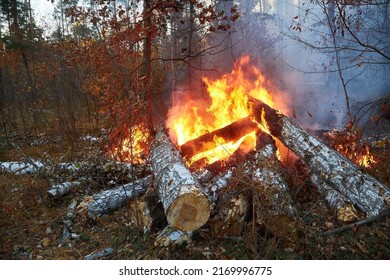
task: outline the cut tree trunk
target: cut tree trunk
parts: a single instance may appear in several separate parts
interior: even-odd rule
[[[134,182],[119,186],[115,188],[103,191],[92,196],[88,196],[82,201],[78,207],[78,211],[81,212],[87,211],[89,217],[92,218],[97,217],[110,212],[119,208],[131,199],[135,199],[145,193],[152,183],[152,175],[148,176]]]
[[[241,235],[243,229],[245,218],[247,214],[249,202],[243,193],[240,193],[236,190],[228,189],[228,185],[234,171],[233,169],[214,177],[214,179],[206,185],[204,189],[209,198],[212,203],[212,212],[208,224],[211,230],[212,235],[216,237],[236,237]]]
[[[284,169],[280,161],[277,156],[277,148],[275,142],[272,137],[261,131],[258,131],[257,138],[256,152],[252,161],[248,161],[244,164],[245,172],[249,175],[251,175],[252,182],[264,189],[264,194],[271,195],[262,202],[269,202],[267,209],[272,216],[281,215],[286,215],[293,219],[295,219],[297,212],[293,205],[288,186],[283,175],[283,171]]]
[[[201,190],[201,186],[199,182],[186,167],[182,160],[180,153],[171,142],[165,132],[159,130],[156,135],[150,155],[150,160],[155,178],[158,194],[163,205],[165,213],[168,223],[177,229],[184,231],[193,231],[199,228],[207,222],[210,214],[210,203],[206,194]]]
[[[225,143],[233,141],[238,140],[247,134],[257,129],[258,127],[256,123],[252,121],[249,117],[247,117],[234,122],[227,126],[209,133],[203,135],[195,139],[189,141],[185,143],[181,146],[181,151],[184,158],[192,158],[195,154],[207,151],[208,150],[214,148],[218,145],[217,138],[224,138]]]
[[[167,222],[162,205],[156,192],[153,188],[149,188],[143,196],[136,200],[130,200],[130,216],[133,222],[136,227],[144,232],[153,232],[166,226]]]
[[[296,221],[297,211],[293,205],[288,186],[283,175],[283,167],[276,154],[277,150],[275,143],[271,136],[259,130],[257,137],[256,153],[249,156],[249,159],[244,162],[243,167],[237,170],[238,176],[236,174],[234,178],[244,178],[249,181],[245,184],[250,184],[246,187],[251,193],[253,208],[253,219],[255,224],[261,228],[266,229],[274,235],[286,238],[293,238],[297,235],[298,229]]]
[[[214,177],[212,181],[207,184],[204,189],[205,193],[209,196],[209,200],[213,203],[217,202],[218,198],[218,191],[222,189],[226,188],[233,173],[233,169]]]
[[[366,174],[349,160],[336,151],[332,149],[318,139],[311,135],[286,116],[262,102],[253,98],[251,98],[249,103],[255,120],[260,123],[266,123],[272,136],[280,140],[284,145],[290,149],[309,166],[312,170],[316,174],[334,189],[346,197],[360,210],[364,212],[369,216],[377,215],[382,210],[390,203],[390,190],[384,185],[374,178]]]

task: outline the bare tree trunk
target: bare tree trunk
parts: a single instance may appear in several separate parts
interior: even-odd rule
[[[152,109],[152,104],[151,81],[152,77],[151,76],[152,66],[151,68],[152,45],[152,36],[153,36],[151,28],[152,28],[152,21],[151,0],[144,0],[144,30],[145,34],[143,50],[144,68],[144,87],[146,91],[146,101],[148,105],[148,123],[150,132],[154,131]]]

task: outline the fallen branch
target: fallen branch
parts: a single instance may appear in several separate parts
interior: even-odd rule
[[[32,173],[38,172],[42,169],[43,169],[45,165],[41,162],[33,160],[29,160],[25,162],[4,162],[0,163],[0,172],[3,173],[11,173],[17,175],[31,174]]]
[[[390,215],[390,207],[388,207],[385,209],[380,213],[378,215],[372,216],[363,220],[358,221],[354,223],[349,224],[335,229],[327,231],[322,233],[322,235],[328,235],[341,233],[343,232],[359,226],[362,226],[368,224],[372,222],[378,221],[385,218]]]
[[[63,221],[64,229],[63,227],[62,238],[60,244],[60,246],[62,246],[66,245],[67,240],[72,236],[71,229],[74,218],[75,220],[76,214],[77,201],[75,198],[70,204],[68,207],[66,214]],[[67,245],[70,246],[71,246],[69,242]]]
[[[94,252],[89,254],[84,257],[84,260],[96,260],[101,258],[102,257],[112,254],[114,250],[110,247],[109,247],[100,251]]]
[[[81,181],[73,181],[71,182],[66,182],[58,184],[52,185],[50,189],[47,191],[50,195],[50,196],[55,198],[58,197],[62,196],[68,193],[73,189],[81,184]]]

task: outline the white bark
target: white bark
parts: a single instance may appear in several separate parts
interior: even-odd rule
[[[338,152],[332,149],[318,139],[311,135],[287,117],[263,103],[252,99],[252,113],[255,119],[260,123],[264,121],[267,123],[271,134],[280,140],[283,144],[294,152],[299,157],[323,180],[338,192],[342,194],[346,197],[360,210],[364,212],[369,216],[373,216],[379,214],[390,202],[390,192],[389,188],[371,176],[365,173],[358,167]]]
[[[150,155],[150,160],[155,178],[158,194],[163,205],[167,220],[169,224],[178,229],[184,231],[192,231],[198,229],[207,222],[210,214],[210,203],[207,196],[202,190],[199,182],[186,167],[181,157],[179,152],[163,131],[159,131],[156,136],[153,145]]]
[[[50,195],[51,196],[55,198],[58,197],[62,196],[72,191],[72,189],[80,185],[81,183],[81,181],[74,181],[70,182],[66,182],[58,184],[52,185],[50,189],[47,191]]]
[[[119,208],[132,199],[135,199],[139,196],[145,193],[147,189],[151,186],[152,182],[152,176],[150,175],[146,177],[131,183],[119,186],[115,188],[103,191],[92,196],[89,196],[83,200],[78,207],[79,211],[87,211],[89,217],[92,218],[105,214],[111,211]]]
[[[113,248],[109,247],[100,251],[94,252],[89,254],[84,257],[84,260],[96,260],[101,258],[102,257],[112,254],[114,252]]]

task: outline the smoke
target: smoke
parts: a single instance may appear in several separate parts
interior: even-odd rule
[[[352,40],[350,36],[337,34],[336,53],[323,10],[320,6],[305,1],[305,6],[296,6],[292,4],[301,1],[271,1],[275,4],[271,9],[259,10],[258,1],[235,1],[241,14],[239,21],[229,22],[231,29],[222,33],[210,33],[204,39],[204,47],[211,49],[197,58],[197,67],[191,70],[191,80],[176,81],[171,97],[171,103],[184,102],[196,99],[203,99],[207,101],[208,94],[200,77],[205,76],[215,79],[232,70],[234,62],[244,55],[250,55],[252,65],[256,66],[267,79],[267,89],[272,93],[276,108],[293,118],[302,126],[312,129],[325,129],[342,128],[348,121],[346,91],[348,95],[351,113],[357,114],[362,123],[369,119],[361,114],[367,111],[360,110],[363,105],[384,96],[389,96],[390,91],[389,70],[389,62],[374,52],[363,52],[362,47]],[[370,30],[361,30],[359,34],[373,44],[380,46],[389,42],[390,36],[385,36],[383,29],[375,33],[372,25]],[[358,15],[368,21],[372,18],[383,18],[382,10],[376,6],[366,6],[350,12]],[[228,15],[234,1],[220,1],[223,8]],[[340,73],[343,79],[342,83]]]
[[[346,95],[347,93],[351,112],[361,124],[369,121],[369,112],[360,109],[366,104],[382,97],[390,95],[390,83],[388,78],[390,62],[378,53],[361,46],[361,44],[376,46],[379,50],[384,52],[388,51],[389,41],[388,33],[390,29],[381,26],[381,19],[386,18],[380,5],[351,6],[345,9],[351,17],[353,31],[361,38],[360,42],[340,27],[334,26],[335,34],[333,38],[323,7],[315,4],[310,4],[305,1],[305,6],[298,6],[289,5],[287,10],[280,8],[274,15],[279,31],[282,35],[282,39],[278,42],[277,47],[280,51],[280,55],[277,65],[282,87],[291,96],[294,115],[298,123],[309,128],[318,129],[342,128],[348,120],[347,100]]]

